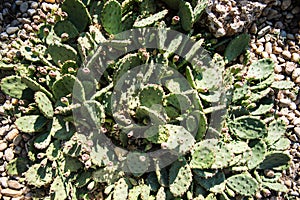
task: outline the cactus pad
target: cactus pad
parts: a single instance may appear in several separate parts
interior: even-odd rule
[[[30,116],[25,116],[18,118],[15,122],[16,125],[19,130],[26,133],[32,133],[40,131],[46,124],[47,123],[47,119],[45,117],[38,115],[28,115]]]
[[[234,191],[242,195],[247,196],[251,196],[255,194],[259,188],[259,186],[256,180],[249,175],[247,174],[240,174],[229,177],[227,180],[227,186],[228,186]]]
[[[107,2],[106,2],[104,6],[103,7],[101,17],[102,24],[105,30],[106,31],[111,34],[116,34],[122,31],[122,27],[121,23],[122,17],[121,7],[120,3],[115,0],[111,0]]]
[[[194,17],[192,8],[190,4],[190,3],[184,1],[180,1],[179,11],[178,14],[181,20],[181,25],[184,31],[190,31],[192,28],[194,21]]]
[[[17,76],[10,76],[2,79],[1,84],[1,90],[6,94],[12,97],[20,99],[21,98],[24,96],[25,90],[26,89],[29,87],[21,81],[21,77]]]
[[[175,197],[183,195],[188,189],[192,181],[192,173],[190,167],[186,162],[185,160],[183,161],[177,161],[173,163],[170,169],[169,179],[170,183],[170,190],[171,192]]]
[[[264,122],[258,119],[253,117],[244,116],[235,119],[231,127],[233,133],[242,139],[256,139],[261,138],[266,136],[267,132],[267,130]]]
[[[47,51],[51,56],[52,59],[54,63],[58,65],[63,63],[68,60],[78,60],[77,57],[77,51],[72,47],[66,44],[60,44],[56,43],[58,44],[53,44],[48,47]]]
[[[34,143],[35,148],[40,149],[44,149],[48,147],[51,142],[51,136],[49,132],[45,132],[47,133],[44,133],[35,138]]]
[[[77,0],[65,0],[62,5],[62,10],[66,12],[68,15],[68,20],[72,22],[79,32],[81,32],[86,28],[88,24],[91,20],[90,14],[85,6],[81,1]]]
[[[247,164],[249,169],[253,169],[255,167],[264,160],[265,154],[267,150],[267,146],[266,146],[265,142],[261,141],[254,141],[250,143],[250,146],[252,150],[252,155],[251,159],[248,160]]]
[[[127,199],[128,193],[128,186],[124,178],[122,178],[118,180],[119,181],[115,183],[115,186],[113,195],[113,199],[116,200],[120,200]]]
[[[149,17],[139,20],[135,21],[135,24],[134,22],[133,27],[137,28],[150,26],[151,25],[155,22],[156,22],[162,19],[168,14],[168,10],[165,10],[161,11]]]
[[[250,79],[257,80],[261,80],[266,78],[270,76],[273,72],[274,66],[274,62],[270,59],[261,59],[251,64],[247,73],[247,78]]]
[[[53,107],[51,102],[47,96],[42,92],[39,92],[39,91],[35,93],[35,101],[42,114],[47,118],[52,118],[54,114]]]
[[[192,158],[192,159],[190,162],[190,167],[196,169],[206,169],[210,168],[213,163],[214,163],[215,159],[215,154],[213,150],[207,147],[202,145],[198,145],[197,148],[193,149]]]
[[[233,61],[236,58],[244,51],[245,51],[249,44],[250,40],[250,36],[247,34],[241,34],[234,38],[228,45],[225,50],[224,56],[225,54],[225,59],[229,62]]]

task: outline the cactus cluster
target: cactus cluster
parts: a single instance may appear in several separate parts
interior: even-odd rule
[[[286,129],[284,122],[272,111],[274,103],[270,96],[275,90],[294,87],[290,81],[274,81],[273,62],[267,58],[250,63],[230,65],[234,59],[246,50],[250,37],[245,34],[238,36],[228,44],[224,59],[220,54],[200,50],[201,45],[205,44],[205,38],[197,32],[194,25],[201,17],[202,12],[207,4],[206,0],[185,1],[181,0],[123,0],[93,1],[65,0],[59,10],[53,12],[54,24],[42,24],[33,41],[16,40],[20,50],[22,63],[14,67],[8,63],[0,62],[0,70],[14,70],[15,74],[1,79],[1,91],[10,96],[21,100],[12,114],[16,116],[15,124],[20,131],[31,134],[33,138],[27,143],[28,159],[17,158],[7,165],[7,172],[12,175],[25,174],[25,180],[31,187],[48,189],[48,198],[59,199],[96,199],[99,192],[107,199],[239,199],[243,197],[249,199],[264,190],[274,190],[286,193],[287,188],[279,183],[280,172],[288,167],[290,158],[286,151],[290,141],[284,137]],[[150,26],[159,27],[159,35],[148,35],[161,49],[150,49],[140,48],[114,60],[108,60],[109,65],[101,78],[97,77],[99,68],[89,68],[87,62],[95,62],[91,56],[102,50],[108,57],[118,51],[123,51],[130,47],[132,41],[119,37],[118,33],[133,28]],[[180,31],[189,34],[194,42],[192,46],[184,47],[185,41],[179,36],[168,40],[168,35],[163,29]],[[264,171],[271,168],[277,174],[273,177],[266,177]],[[134,42],[143,46],[145,38],[133,37]],[[154,153],[160,149],[164,159]],[[177,56],[184,51],[185,58]],[[99,44],[104,45],[103,49],[97,48]],[[162,67],[156,71],[157,64]],[[224,116],[217,120],[218,116]]]

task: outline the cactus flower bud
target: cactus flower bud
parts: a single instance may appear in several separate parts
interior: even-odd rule
[[[174,25],[178,24],[179,20],[180,22],[180,17],[178,16],[174,16],[172,19],[172,25]]]

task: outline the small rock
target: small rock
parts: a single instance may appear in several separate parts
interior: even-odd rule
[[[36,12],[36,10],[34,9],[29,9],[28,8],[27,13],[29,16],[33,16]]]
[[[300,55],[297,53],[292,53],[291,61],[292,60],[294,62],[298,62],[300,59]]]
[[[285,26],[281,21],[277,21],[274,26],[279,29],[284,29],[285,27]]]
[[[7,188],[8,186],[8,177],[0,177],[0,182],[2,187]]]
[[[14,138],[13,143],[15,146],[18,146],[22,140],[22,136],[20,135],[18,135]]]
[[[291,110],[296,110],[297,109],[297,105],[293,102],[291,102],[289,106]]]
[[[276,64],[274,68],[274,72],[278,74],[282,72],[282,67],[281,66]],[[273,55],[275,54],[270,54]]]
[[[5,125],[7,126],[0,127],[0,136],[3,136],[9,129],[9,125]]]
[[[261,54],[263,58],[269,58],[269,54],[267,52],[263,51]]]
[[[13,141],[13,140],[19,133],[18,129],[14,129],[10,131],[10,133],[9,131],[5,137],[6,140],[10,142]]]
[[[28,2],[23,2],[20,6],[20,10],[23,14],[24,13],[28,10],[28,5],[29,7]]]
[[[272,43],[271,42],[267,42],[265,45],[265,51],[269,54],[273,53],[272,52]]]
[[[293,8],[291,12],[291,13],[295,15],[295,14],[299,14],[300,12],[300,7],[298,6],[297,6]]]
[[[284,10],[285,10],[291,5],[292,1],[290,0],[283,0],[281,5],[281,9]]]
[[[287,39],[294,40],[295,40],[295,36],[294,35],[289,33],[288,35],[287,33]]]
[[[286,59],[291,59],[291,54],[288,50],[284,50],[282,53],[283,57]]]
[[[300,77],[300,68],[297,68],[293,71],[292,76],[293,81],[294,80],[299,77]]]
[[[287,180],[284,182],[286,186],[290,188],[292,185],[292,184],[291,180]]]
[[[297,65],[293,62],[286,62],[285,68],[285,72],[289,75],[293,73],[292,72],[296,69]]]
[[[258,38],[262,37],[266,34],[271,30],[271,26],[267,26],[265,27],[259,31],[257,35],[258,35]]]
[[[17,181],[15,180],[8,180],[8,182],[7,183],[9,188],[18,190],[19,189],[23,186]]]
[[[32,10],[33,9],[37,9],[38,7],[38,3],[36,2],[32,2],[31,5]]]
[[[279,54],[283,51],[281,47],[274,47],[273,50],[274,54]]]
[[[6,149],[4,153],[5,159],[6,161],[10,161],[14,158],[14,154],[12,149],[11,148],[7,148],[9,149]]]
[[[294,118],[293,123],[295,126],[298,125],[300,125],[300,118]]]
[[[257,26],[256,23],[253,23],[250,29],[250,33],[255,34],[256,34],[258,29],[257,30]]]
[[[279,62],[277,60],[277,56],[274,54],[270,54],[270,58],[275,62]]]
[[[289,136],[289,139],[294,142],[298,142],[298,139],[296,135],[294,134],[293,134]]]
[[[267,177],[272,178],[276,175],[275,174],[273,170],[265,170],[264,173]]]
[[[15,3],[18,7],[19,6],[24,2],[20,0],[16,0]]]
[[[13,34],[19,30],[19,28],[17,27],[9,27],[6,29],[6,33],[10,35]]]
[[[261,45],[259,46],[257,46],[259,47],[255,50],[257,54],[259,54],[263,52],[264,51],[264,47]]]
[[[287,98],[284,98],[279,100],[280,102],[281,103],[287,105],[289,105],[291,102],[291,100]]]
[[[8,146],[6,142],[2,140],[0,140],[0,150],[1,152],[4,151],[7,147]]]
[[[22,191],[10,189],[2,189],[1,192],[2,195],[10,197],[17,197],[22,195]]]
[[[294,131],[298,138],[300,138],[300,127],[296,127],[295,126]]]

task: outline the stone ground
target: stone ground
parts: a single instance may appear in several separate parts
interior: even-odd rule
[[[300,50],[299,46],[300,42],[300,1],[296,0],[261,0],[260,2],[268,6],[261,7],[258,4],[246,1],[239,1],[243,3],[248,2],[247,6],[258,6],[263,11],[255,10],[255,15],[251,15],[246,23],[237,22],[237,29],[225,29],[226,21],[218,19],[223,27],[215,31],[218,37],[225,34],[230,35],[234,31],[239,32],[239,26],[248,27],[248,31],[251,35],[251,42],[250,47],[251,55],[251,59],[270,58],[275,61],[275,65],[276,79],[281,80],[285,79],[294,81],[296,85],[292,91],[280,91],[276,96],[277,105],[274,109],[282,115],[288,126],[286,135],[290,139],[291,143],[289,151],[293,159],[290,168],[284,172],[282,182],[290,189],[287,195],[275,194],[265,191],[261,194],[257,194],[257,199],[300,199],[300,167],[299,169],[300,161],[300,95],[297,95],[300,84]],[[36,29],[41,18],[46,18],[49,11],[54,6],[59,6],[52,0],[47,0],[42,3],[37,1],[15,0],[0,0],[0,60],[5,59],[12,59],[16,53],[12,41],[16,38],[26,39],[30,37]],[[29,135],[20,133],[13,124],[14,119],[4,115],[3,107],[9,108],[12,105],[18,103],[16,99],[12,99],[0,92],[0,199],[8,200],[27,199],[31,199],[30,189],[21,183],[20,178],[8,176],[5,170],[7,163],[14,158],[19,156],[26,157],[26,142],[30,139]],[[215,12],[226,13],[226,5],[234,9],[238,0],[222,0],[213,2],[217,5]],[[6,74],[0,73],[0,79]],[[239,16],[238,12],[234,17]],[[240,60],[244,60],[241,55]],[[252,13],[246,13],[247,16]]]

